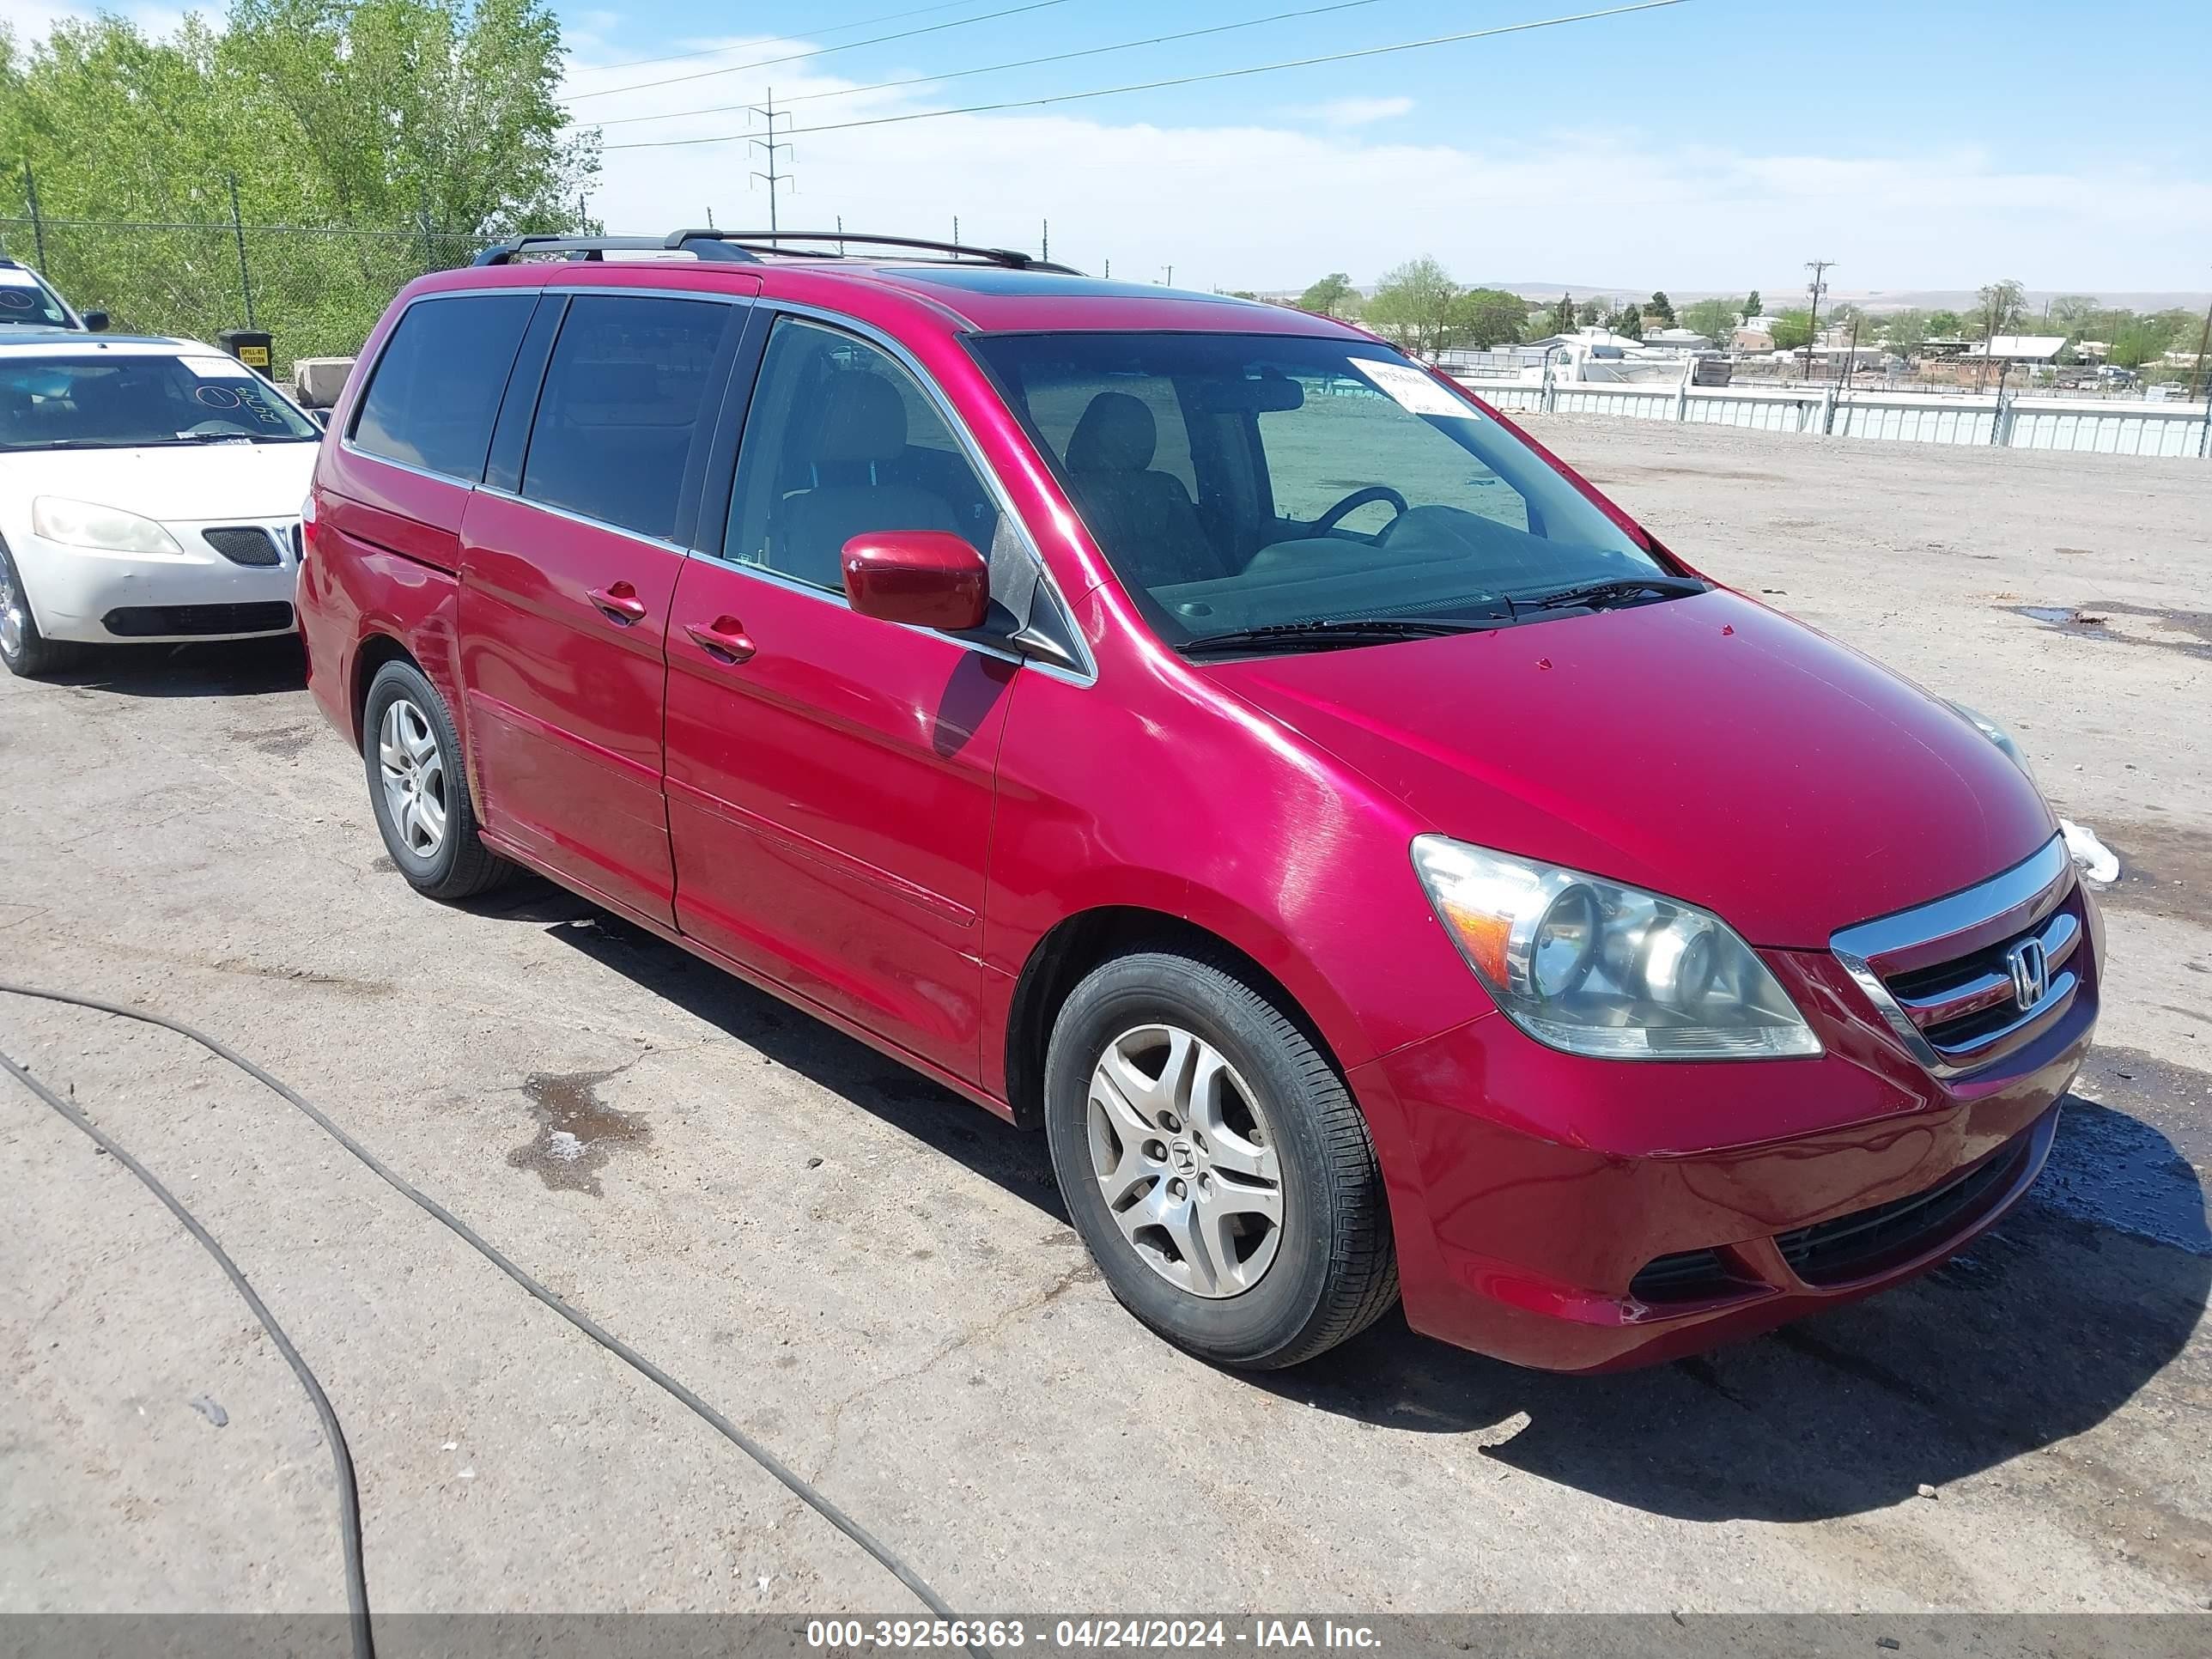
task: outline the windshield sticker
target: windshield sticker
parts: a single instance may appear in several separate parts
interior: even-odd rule
[[[37,305],[35,293],[26,289],[12,288],[0,290],[0,308],[14,311],[30,310]]]
[[[197,387],[192,394],[196,402],[213,409],[233,410],[240,408],[243,401],[239,393],[222,386],[211,384]]]
[[[252,379],[250,371],[234,360],[226,358],[183,357],[177,360],[191,374],[202,380],[238,381]]]
[[[1434,381],[1427,374],[1408,364],[1355,357],[1348,360],[1350,366],[1399,404],[1416,415],[1468,419],[1480,418],[1477,411]]]

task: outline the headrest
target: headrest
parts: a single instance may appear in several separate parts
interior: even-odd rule
[[[1143,471],[1150,466],[1157,447],[1157,429],[1154,416],[1144,401],[1125,392],[1104,392],[1093,396],[1070,438],[1066,459],[1072,471]]]
[[[905,406],[896,387],[883,377],[869,372],[848,370],[836,373],[828,382],[814,443],[815,459],[819,463],[868,463],[894,460],[901,456],[908,442]]]

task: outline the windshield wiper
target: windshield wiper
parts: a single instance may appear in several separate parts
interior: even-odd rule
[[[1589,583],[1531,598],[1515,600],[1516,607],[1539,610],[1597,605],[1611,601],[1627,599],[1647,594],[1662,598],[1686,597],[1708,591],[1709,584],[1697,578],[1659,574],[1644,577],[1618,578]]]
[[[1456,635],[1506,625],[1510,617],[1499,616],[1453,618],[1334,617],[1265,625],[1202,635],[1181,646],[1186,654],[1234,650],[1297,649],[1315,646],[1352,646]]]

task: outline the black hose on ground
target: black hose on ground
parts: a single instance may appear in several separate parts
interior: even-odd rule
[[[0,1052],[0,1065],[137,1178],[176,1218],[187,1232],[208,1251],[269,1335],[304,1388],[320,1420],[332,1455],[338,1496],[340,1532],[352,1647],[357,1659],[373,1659],[362,1525],[357,1490],[349,1448],[337,1415],[319,1379],[236,1264],[198,1218],[131,1153],[79,1109],[54,1092],[10,1055]]]
[[[955,1619],[953,1610],[902,1559],[781,1459],[680,1382],[587,1316],[568,1305],[446,1208],[404,1179],[298,1091],[227,1045],[185,1024],[151,1012],[82,995],[0,981],[0,993],[79,1007],[160,1027],[187,1038],[242,1071],[293,1105],[387,1184],[452,1231],[535,1298],[689,1408],[873,1558],[940,1618]],[[362,1573],[359,1515],[349,1459],[337,1421],[318,1383],[229,1258],[185,1208],[143,1169],[85,1118],[10,1060],[6,1067],[133,1170],[215,1256],[283,1350],[317,1404],[337,1461],[348,1555],[349,1596],[359,1659],[370,1659],[366,1593]]]

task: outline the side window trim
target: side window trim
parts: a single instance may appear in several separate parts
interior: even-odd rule
[[[482,473],[473,478],[401,460],[362,447],[356,441],[357,428],[366,411],[377,380],[384,369],[407,319],[425,305],[532,294],[531,289],[505,286],[446,290],[418,295],[401,313],[386,335],[339,440],[342,449],[362,459],[437,481],[475,488],[484,481]],[[518,357],[531,327],[526,323],[523,337],[518,339]],[[495,435],[501,410],[495,406],[494,428]],[[509,362],[510,381],[514,363]]]
[[[742,438],[775,323],[787,317],[842,331],[882,351],[914,380],[942,418],[1035,572],[1034,593],[1044,593],[1071,625],[1066,631],[1080,667],[1073,670],[963,635],[945,635],[969,647],[1079,684],[1096,682],[1096,661],[1073,622],[1073,613],[995,469],[951,398],[901,342],[862,320],[830,309],[771,297],[757,300],[717,429],[716,449],[689,556],[849,610],[846,596],[750,562],[731,559],[721,550],[729,516],[734,507],[738,471],[744,462]],[[729,428],[726,453],[720,444],[726,422]]]
[[[483,485],[506,493],[518,492],[530,434],[553,345],[566,313],[568,301],[565,295],[543,295],[526,329],[495,418]]]
[[[526,407],[516,447],[513,482],[496,485],[488,477],[481,487],[509,500],[576,523],[678,554],[689,552],[689,530],[699,507],[703,459],[709,446],[694,434],[681,481],[671,535],[665,538],[527,495],[521,490],[547,377],[562,332],[579,298],[659,299],[743,307],[747,316],[738,330],[726,330],[708,368],[710,380],[730,374],[733,356],[741,359],[743,343],[750,336],[757,307],[752,295],[693,289],[634,288],[624,285],[549,288],[525,335],[528,344],[549,308],[554,313],[527,388]],[[493,441],[496,449],[506,424],[505,405]],[[509,397],[526,389],[510,375]],[[710,388],[709,396],[719,409],[724,396]],[[719,416],[709,442],[719,434]]]

